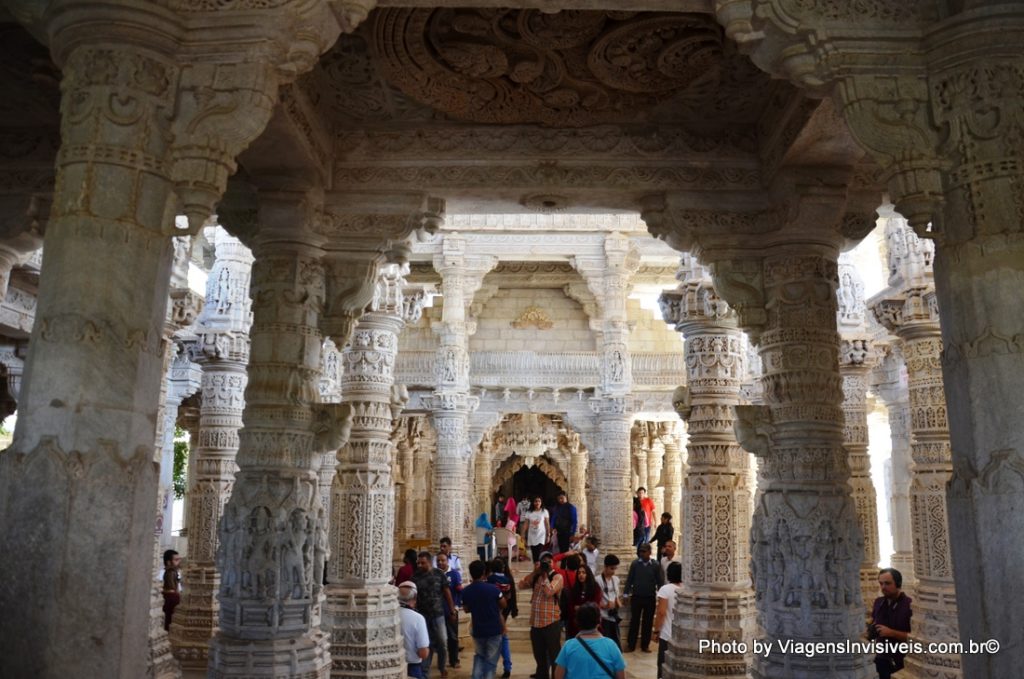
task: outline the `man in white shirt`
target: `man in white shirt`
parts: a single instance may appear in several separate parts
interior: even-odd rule
[[[663,569],[666,573],[670,563],[680,561],[676,557],[676,545],[674,541],[670,540],[665,542],[662,552],[662,556],[660,562]]]
[[[597,537],[588,535],[584,541],[584,547],[581,552],[587,564],[590,568],[592,573],[596,574],[600,572],[599,565],[599,553],[598,546],[599,542]]]
[[[596,583],[603,593],[599,606],[601,615],[601,629],[604,636],[613,640],[620,647],[619,623],[620,619],[619,612],[620,601],[619,596],[620,579],[615,574],[620,561],[614,554],[604,556],[603,569],[596,577]]]
[[[447,557],[449,569],[457,571],[461,574],[461,560],[459,556],[452,553],[452,543],[451,538],[446,536],[441,538],[439,545],[439,553],[444,553]],[[432,557],[432,566],[437,567],[436,555]]]
[[[400,584],[398,597],[401,629],[403,634],[405,654],[407,665],[407,676],[422,679],[422,660],[427,658],[429,653],[430,640],[425,618],[415,610],[417,591],[417,585],[409,580]]]

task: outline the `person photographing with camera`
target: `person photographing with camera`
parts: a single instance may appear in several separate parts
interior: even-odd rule
[[[910,637],[912,610],[912,599],[901,591],[902,574],[894,568],[886,568],[879,572],[878,581],[882,595],[874,601],[871,619],[868,625],[868,640],[886,642],[891,647],[885,652],[876,654],[875,663],[879,679],[888,679],[904,667],[904,654],[895,645],[910,642]]]
[[[517,586],[521,589],[531,589],[530,635],[531,645],[537,667],[534,679],[548,679],[561,647],[561,610],[559,604],[559,596],[564,585],[562,576],[553,569],[551,551],[545,551],[540,553],[533,571],[520,580]]]

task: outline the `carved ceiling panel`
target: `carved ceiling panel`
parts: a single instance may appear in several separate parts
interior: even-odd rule
[[[626,11],[563,11],[552,15],[536,10],[443,8],[382,8],[353,36],[343,36],[303,86],[339,134],[357,127],[379,128],[390,123],[443,124],[457,122],[488,124],[538,124],[550,127],[574,128],[605,124],[678,124],[698,131],[754,124],[773,91],[790,86],[773,81],[736,50],[710,15],[694,13],[649,13]]]

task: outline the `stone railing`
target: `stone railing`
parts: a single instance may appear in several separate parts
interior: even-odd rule
[[[600,354],[596,352],[541,353],[529,351],[511,351],[507,352],[476,352],[471,354],[470,381],[473,386],[488,388],[524,387],[545,388],[584,388],[597,386],[600,381]],[[683,354],[665,354],[641,353],[631,355],[634,385],[647,387],[658,386],[675,387],[685,383],[685,367]],[[396,382],[412,386],[432,386],[435,382],[435,352],[399,352],[396,361]]]
[[[631,364],[633,383],[642,386],[665,386],[676,387],[686,383],[686,370],[684,357],[683,353],[673,354],[649,353],[631,353]]]
[[[513,352],[477,352],[471,355],[470,375],[472,384],[487,387],[521,386],[526,387],[583,387],[596,385],[599,373],[599,358],[596,352],[572,352],[547,354],[528,351]]]

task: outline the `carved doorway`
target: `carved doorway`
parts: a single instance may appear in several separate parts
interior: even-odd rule
[[[507,497],[515,497],[517,501],[525,497],[541,496],[545,507],[554,504],[560,492],[568,492],[567,479],[555,462],[545,455],[536,459],[534,465],[527,465],[525,458],[513,454],[501,464],[496,472],[492,486],[492,504],[499,491]]]

